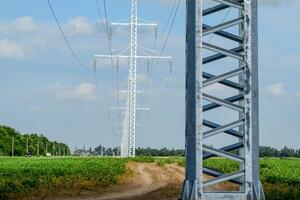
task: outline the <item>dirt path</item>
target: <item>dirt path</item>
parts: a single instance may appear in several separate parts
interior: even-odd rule
[[[163,166],[159,166],[155,163],[131,163],[127,165],[133,173],[129,178],[124,179],[120,185],[109,188],[104,191],[82,191],[75,197],[67,197],[45,198],[48,200],[140,200],[138,199],[149,200],[158,199],[169,200],[170,198],[165,198],[161,196],[162,193],[167,195],[173,200],[178,199],[179,192],[184,178],[184,170],[183,168],[173,164]],[[170,193],[166,190],[170,190],[170,188],[172,192]]]
[[[178,166],[174,165],[168,165],[161,167],[154,163],[140,164],[142,163],[133,163],[129,166],[134,173],[132,178],[129,182],[125,183],[116,189],[113,193],[105,194],[101,195],[101,197],[91,197],[84,200],[126,200],[141,199],[146,200],[145,196],[150,195],[153,193],[157,193],[160,189],[165,188],[171,185],[177,184],[181,184],[184,178],[184,170]]]
[[[86,191],[82,192],[79,196],[75,197],[52,198],[47,200],[153,200],[157,199],[164,200],[177,200],[179,196],[182,185],[184,178],[184,168],[174,164],[166,165],[162,167],[157,165],[156,163],[131,163],[127,166],[134,172],[131,178],[124,179],[120,185],[110,188],[107,190],[100,193],[96,191]],[[213,188],[216,189],[224,189],[225,186],[228,189],[232,188],[232,185],[220,185]],[[207,176],[206,179],[210,179]]]

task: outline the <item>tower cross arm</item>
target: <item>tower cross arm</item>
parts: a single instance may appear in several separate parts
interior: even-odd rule
[[[131,23],[129,22],[115,22],[110,24],[112,26],[131,26]],[[158,27],[158,24],[154,23],[137,23],[137,26],[149,26]]]
[[[138,59],[151,59],[149,60],[154,59],[166,59],[170,60],[173,58],[169,56],[152,56],[144,55],[140,55],[135,57]],[[95,57],[96,59],[105,58],[131,58],[131,55],[95,55]]]

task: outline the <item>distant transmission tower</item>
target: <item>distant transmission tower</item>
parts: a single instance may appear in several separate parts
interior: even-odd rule
[[[127,47],[115,50],[112,50],[110,55],[95,55],[95,60],[101,58],[107,58],[112,59],[112,63],[119,64],[119,59],[129,59],[129,66],[128,87],[128,91],[117,91],[120,92],[126,92],[128,96],[126,106],[113,108],[111,109],[116,109],[121,110],[124,115],[124,122],[122,125],[123,129],[121,139],[121,157],[134,157],[135,155],[136,125],[137,127],[136,118],[137,110],[150,110],[146,108],[137,107],[137,59],[146,59],[150,64],[150,61],[162,59],[167,59],[171,62],[172,58],[168,56],[163,56],[155,51],[142,46],[138,45],[138,26],[144,26],[153,27],[157,30],[158,25],[154,23],[150,23],[146,20],[138,19],[137,8],[137,0],[131,0],[131,18],[130,22],[125,22],[111,23],[110,26],[111,29],[115,26],[126,26],[130,27],[131,34],[130,35],[130,43],[129,47]],[[125,54],[129,49],[129,54],[125,55]],[[110,35],[107,36],[110,38]],[[137,54],[140,53],[141,55]]]
[[[214,0],[210,2],[203,0],[187,0],[186,83],[186,178],[181,198],[183,200],[260,200],[264,199],[262,186],[259,180],[259,124],[258,101],[258,67],[257,12],[257,0]],[[220,157],[235,162],[239,167],[235,172],[225,173],[213,166],[209,167],[205,165],[204,161],[213,157]],[[219,86],[229,89],[233,93],[228,97],[221,97],[220,91],[216,94],[210,94],[205,89],[212,85]],[[215,23],[216,19],[227,12],[226,18],[232,10],[232,18]],[[226,182],[235,185],[230,191],[223,187],[214,187]],[[218,116],[224,113],[224,110],[231,113],[229,119],[218,120]],[[219,73],[207,71],[218,64]],[[209,116],[208,111],[219,110],[218,115]],[[218,41],[206,40],[211,35],[217,37]],[[222,146],[211,143],[216,141],[223,141]],[[227,145],[223,142],[226,137],[231,140]],[[227,62],[230,65],[228,69]]]

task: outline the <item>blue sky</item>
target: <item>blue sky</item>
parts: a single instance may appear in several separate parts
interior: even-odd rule
[[[12,0],[2,2],[0,18],[0,81],[1,100],[0,109],[0,123],[12,126],[19,130],[26,132],[37,132],[45,135],[51,139],[65,142],[72,146],[95,146],[101,144],[108,146],[118,146],[120,136],[118,132],[112,128],[119,119],[113,111],[109,112],[107,108],[116,106],[117,101],[113,98],[116,87],[116,71],[112,82],[109,62],[98,62],[97,69],[97,79],[99,83],[100,101],[103,111],[99,108],[94,76],[93,72],[86,70],[76,62],[64,42],[55,23],[54,19],[45,1],[33,0],[22,1]],[[300,83],[298,78],[300,73],[299,61],[300,57],[299,39],[300,27],[296,25],[299,18],[300,2],[295,0],[261,0],[259,6],[259,57],[260,89],[260,122],[261,144],[280,148],[286,145],[295,148],[299,148],[299,136],[298,123],[300,119]],[[150,113],[139,113],[139,120],[140,126],[137,136],[137,146],[168,147],[184,147],[184,53],[185,15],[184,6],[182,2],[165,54],[174,57],[172,73],[170,77],[168,63],[163,61],[155,69],[151,77],[151,84],[146,92],[144,104],[151,109]],[[86,65],[92,67],[94,54],[107,53],[107,47],[106,36],[100,25],[95,0],[52,0],[53,7],[72,46],[78,55]],[[164,26],[174,0],[139,0],[139,14],[142,18],[159,23],[160,27]],[[129,0],[108,0],[107,5],[109,21],[117,21],[128,18],[130,9]],[[124,29],[118,29],[113,32],[113,48],[128,44],[128,32]],[[154,43],[154,31],[152,29],[140,31],[140,38],[145,46],[152,48]],[[139,89],[143,90],[146,74],[146,62],[140,61],[138,71]],[[120,63],[119,76],[119,89],[126,89],[126,61]],[[165,38],[165,34],[158,38],[157,46],[158,52]],[[159,112],[160,105],[162,101],[166,82],[168,82],[168,91]]]

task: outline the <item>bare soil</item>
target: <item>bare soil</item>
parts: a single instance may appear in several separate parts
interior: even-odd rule
[[[171,164],[163,166],[159,166],[155,163],[129,163],[128,166],[133,173],[133,174],[125,176],[120,185],[109,188],[104,190],[86,191],[81,191],[74,197],[67,196],[52,198],[45,198],[48,200],[157,200],[155,199],[164,200],[177,200],[180,194],[181,189],[184,178],[184,168],[174,164]],[[237,189],[231,184],[224,184],[211,187],[211,189],[222,190],[232,190]],[[205,177],[206,180],[210,179],[210,177]]]

